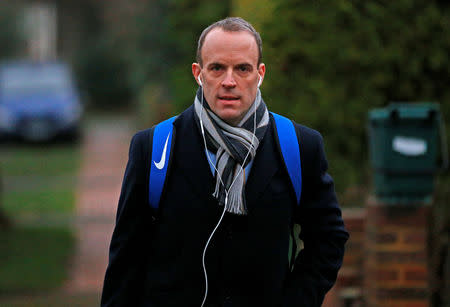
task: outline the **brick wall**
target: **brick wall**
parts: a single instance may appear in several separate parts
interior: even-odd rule
[[[343,217],[346,228],[350,234],[350,237],[346,245],[346,249],[342,268],[339,272],[337,282],[331,291],[326,296],[323,306],[326,307],[344,307],[351,306],[350,303],[357,307],[362,292],[364,248],[365,234],[366,212],[365,208],[350,208],[348,209],[343,209]]]
[[[343,265],[339,273],[336,284],[326,297],[323,307],[429,307],[429,281],[428,232],[431,213],[431,207],[420,204],[405,206],[394,206],[380,202],[374,198],[370,198],[365,209],[343,209],[343,216],[346,227],[350,234],[350,238],[347,244]]]
[[[382,203],[372,198],[367,204],[366,241],[364,259],[364,275],[363,292],[366,307],[429,307],[429,275],[427,251],[427,233],[429,220],[431,212],[431,207],[420,204],[412,205],[391,205]]]

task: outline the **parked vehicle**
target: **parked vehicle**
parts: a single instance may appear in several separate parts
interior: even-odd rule
[[[0,64],[0,138],[19,137],[25,140],[35,142],[47,141],[62,136],[72,138],[76,138],[79,132],[82,107],[79,94],[73,80],[70,68],[66,63],[58,62],[11,61]]]

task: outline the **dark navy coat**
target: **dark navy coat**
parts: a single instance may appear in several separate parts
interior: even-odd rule
[[[327,165],[321,136],[318,132],[295,123],[300,146],[303,185],[300,205],[296,204],[294,191],[282,160],[275,134],[272,116],[269,127],[258,149],[245,188],[248,216],[238,216],[227,213],[206,251],[206,265],[209,289],[206,306],[229,306],[238,307],[271,306],[313,307],[320,306],[327,291],[332,287],[342,262],[347,235],[336,198],[332,179],[327,173]],[[202,264],[202,254],[208,238],[220,218],[223,209],[212,196],[215,182],[207,160],[201,135],[194,121],[194,111],[192,105],[174,121],[175,133],[168,173],[158,212],[153,212],[148,203],[149,167],[153,160],[151,156],[151,129],[138,132],[132,139],[117,212],[116,223],[110,246],[109,260],[102,296],[102,306],[173,306],[188,307],[201,305],[205,289],[205,282]],[[293,271],[288,268],[289,237],[293,223],[301,224],[300,238],[304,241],[304,248],[297,257]]]

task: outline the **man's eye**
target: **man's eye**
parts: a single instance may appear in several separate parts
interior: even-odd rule
[[[218,71],[222,68],[221,67],[220,65],[216,65],[212,67],[212,70],[214,71]]]
[[[251,71],[251,67],[248,65],[240,65],[239,67],[238,65],[238,70],[241,72],[247,72]]]

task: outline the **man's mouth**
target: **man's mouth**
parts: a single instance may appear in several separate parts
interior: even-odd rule
[[[238,100],[240,98],[237,96],[232,96],[226,95],[225,96],[221,96],[217,97],[221,100],[232,101]]]

